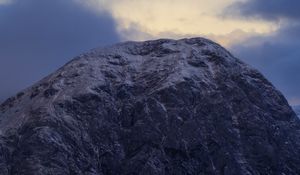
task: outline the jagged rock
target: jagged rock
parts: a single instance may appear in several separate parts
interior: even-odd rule
[[[141,42],[128,42],[93,50],[76,58],[51,75],[3,103],[0,107],[0,174],[33,174],[37,175],[52,174],[62,175],[69,174],[101,175],[116,174],[156,174],[251,175],[270,174],[287,175],[300,174],[300,122],[283,96],[258,72],[240,61],[219,45],[203,38],[177,40],[161,40]]]

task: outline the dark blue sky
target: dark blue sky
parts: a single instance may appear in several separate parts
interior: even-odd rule
[[[15,0],[12,4],[4,5],[0,5],[0,82],[1,86],[0,91],[0,101],[14,94],[18,91],[32,84],[48,74],[54,71],[75,56],[83,52],[98,46],[114,43],[119,41],[119,37],[115,30],[115,24],[111,17],[106,13],[99,14],[94,13],[82,6],[70,0]]]
[[[108,14],[104,12],[97,13],[75,2],[75,0],[13,0],[13,3],[4,5],[0,3],[0,97],[0,101],[31,85],[35,82],[54,71],[75,56],[83,52],[93,48],[118,42],[121,40],[116,30],[116,21]],[[270,21],[281,25],[278,31],[269,36],[255,36],[241,43],[234,45],[229,49],[238,57],[261,71],[289,100],[293,104],[300,104],[300,9],[300,0],[247,0],[249,1],[235,3],[229,6],[224,13],[229,18],[237,18],[245,20],[255,20]],[[129,31],[138,33],[139,31]]]

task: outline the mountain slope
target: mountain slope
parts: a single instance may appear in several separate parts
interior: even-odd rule
[[[298,117],[300,118],[300,106],[294,106],[293,108]]]
[[[0,108],[0,174],[171,174],[300,174],[300,122],[282,95],[258,72],[237,59],[219,45],[203,38],[193,38],[178,40],[160,40],[141,42],[127,42],[104,48],[95,49],[76,58],[54,73],[3,103]]]

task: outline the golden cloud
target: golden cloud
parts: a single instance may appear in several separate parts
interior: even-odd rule
[[[232,19],[222,18],[220,15],[225,7],[238,0],[211,0],[209,1],[203,0],[150,0],[90,0],[84,4],[97,11],[105,11],[110,13],[117,22],[118,30],[121,36],[126,40],[141,40],[157,38],[178,38],[184,36],[207,36],[227,46],[245,39],[251,36],[260,34],[263,35],[274,32],[277,28],[276,24],[265,21],[247,21],[239,19]]]

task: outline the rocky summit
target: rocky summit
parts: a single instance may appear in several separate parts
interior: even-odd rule
[[[55,72],[37,83],[5,101],[0,107],[0,175],[115,175],[154,175],[158,174],[179,175],[293,175],[300,174],[300,122],[282,94],[256,70],[243,63],[219,45],[209,40],[200,38],[172,40],[165,39],[141,42],[125,42],[108,47],[95,49],[77,57]]]

